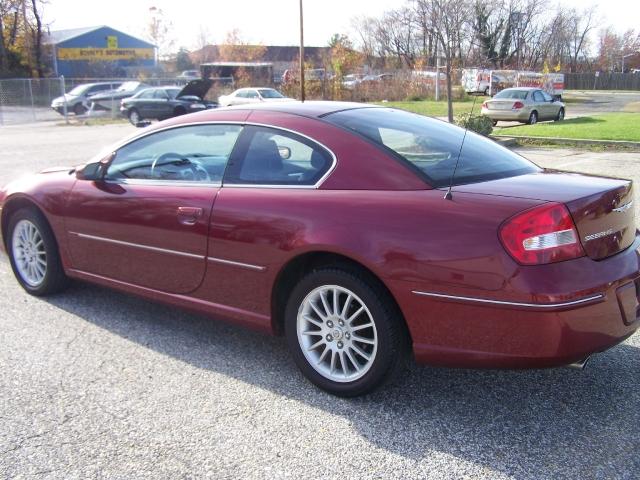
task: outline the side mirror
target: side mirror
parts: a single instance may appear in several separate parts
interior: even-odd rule
[[[278,151],[281,158],[285,160],[289,159],[291,156],[291,150],[289,147],[283,146],[278,146]]]
[[[76,178],[80,180],[98,181],[102,179],[104,175],[103,172],[103,164],[100,162],[95,162],[87,164],[80,168],[76,169]]]
[[[110,163],[117,154],[113,152],[98,162],[89,163],[80,168],[76,169],[76,178],[80,180],[95,181],[102,181],[107,171],[107,169]]]

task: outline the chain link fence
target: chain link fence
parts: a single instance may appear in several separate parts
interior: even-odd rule
[[[60,115],[51,108],[51,103],[53,99],[62,95],[64,91],[64,84],[62,78],[48,78],[44,79],[10,79],[0,80],[0,125],[7,125],[61,119]]]
[[[90,99],[86,99],[78,107],[78,102],[73,101],[69,103],[64,95],[79,85],[91,83],[110,83],[114,89],[124,82],[135,82],[135,79],[123,78],[94,79],[90,78],[70,78],[59,77],[42,79],[0,79],[0,126],[45,121],[69,121],[69,119],[95,117],[120,118],[120,113],[119,109],[122,96],[115,93],[111,97],[100,103],[100,107],[92,109]],[[217,101],[218,96],[230,93],[235,89],[235,83],[232,77],[211,79],[215,82],[207,95],[207,99]],[[152,78],[141,81],[144,85],[140,88],[158,86],[184,86],[189,80],[170,78]],[[60,99],[56,104],[56,110],[52,106],[53,99]],[[95,92],[102,94],[106,92]]]

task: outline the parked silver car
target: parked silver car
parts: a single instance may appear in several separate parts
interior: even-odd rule
[[[534,124],[541,120],[549,120],[560,121],[564,119],[566,110],[564,103],[554,98],[546,92],[538,88],[524,87],[504,89],[482,104],[481,114],[490,118],[495,125],[498,121],[513,121]]]
[[[241,88],[228,95],[223,95],[219,97],[218,102],[220,106],[229,106],[265,102],[272,102],[291,101],[292,99],[284,96],[276,90],[271,88]]]
[[[92,96],[99,93],[120,87],[121,82],[102,82],[98,83],[94,83],[80,84],[64,95],[53,99],[51,108],[61,114],[64,114],[65,104],[66,99],[66,108],[68,113],[72,113],[80,115],[86,112],[89,108]]]

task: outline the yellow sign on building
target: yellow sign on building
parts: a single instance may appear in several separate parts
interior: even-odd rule
[[[94,61],[123,60],[153,60],[155,56],[153,48],[119,48],[61,48],[57,50],[57,56],[58,60],[71,60]]]
[[[115,36],[107,36],[107,48],[110,49],[117,49],[118,47],[118,40],[117,36],[113,35]]]

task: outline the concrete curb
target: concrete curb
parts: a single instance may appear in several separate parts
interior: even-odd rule
[[[531,136],[509,135],[491,135],[491,138],[498,140],[510,140],[514,141],[511,145],[518,140],[525,140],[544,141],[549,143],[560,144],[585,145],[617,146],[623,146],[636,148],[640,149],[640,142],[628,141],[604,140],[582,139],[576,139],[557,137],[543,137]]]

